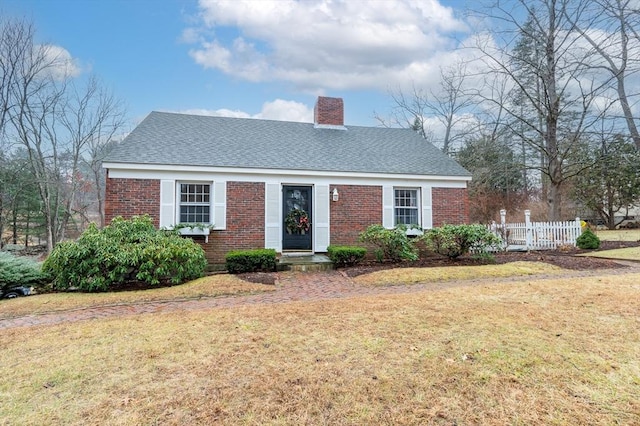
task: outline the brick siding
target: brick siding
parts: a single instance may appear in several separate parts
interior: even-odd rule
[[[337,202],[330,201],[330,244],[335,245],[358,245],[358,235],[370,225],[375,224],[382,224],[382,186],[368,186],[338,185],[339,199]]]
[[[109,224],[112,219],[117,216],[121,216],[129,218],[136,215],[141,215],[148,214],[153,220],[155,226],[159,227],[160,193],[160,180],[148,179],[137,179],[107,178],[105,192],[105,224]]]
[[[227,182],[227,196],[226,229],[212,232],[206,244],[204,237],[195,236],[194,240],[201,244],[205,250],[208,261],[212,264],[223,264],[225,255],[228,251],[236,249],[251,249],[264,247],[265,235],[264,225],[265,217],[265,184],[260,182]],[[330,243],[334,245],[358,245],[358,235],[370,225],[382,223],[382,186],[332,185],[331,189],[336,187],[340,195],[337,202],[330,201]],[[155,226],[159,226],[160,190],[160,181],[153,179],[132,179],[108,178],[106,183],[105,214],[106,224],[117,216],[130,217],[136,215],[149,214],[153,219]],[[469,208],[468,191],[464,188],[432,188],[432,196],[433,226],[469,223]]]
[[[209,242],[205,244],[203,237],[195,239],[205,248],[207,258],[210,264],[223,264],[225,255],[229,250],[264,248],[265,240],[265,232],[264,228],[265,218],[265,184],[256,182],[227,182],[227,197],[226,230],[212,231],[209,237]]]
[[[465,224],[469,223],[469,205],[468,192],[466,188],[434,188],[432,190],[432,211],[433,227],[438,227],[444,224]]]

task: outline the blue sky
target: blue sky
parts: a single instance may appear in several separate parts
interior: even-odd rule
[[[304,1],[123,0],[0,0],[0,12],[5,16],[29,18],[35,25],[39,42],[53,44],[66,50],[73,60],[80,77],[93,73],[125,103],[132,125],[154,110],[304,121],[311,121],[313,106],[318,95],[341,97],[345,100],[345,123],[353,125],[376,126],[374,111],[384,116],[393,104],[388,92],[416,84],[426,88],[438,81],[439,66],[454,62],[459,53],[455,48],[470,34],[461,12],[462,1],[412,1]]]

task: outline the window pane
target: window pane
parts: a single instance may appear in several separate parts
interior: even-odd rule
[[[179,223],[210,223],[210,200],[211,186],[208,184],[180,184],[180,196]]]
[[[180,223],[210,223],[210,206],[180,206]]]
[[[418,196],[418,189],[395,189],[395,224],[414,225],[419,225]]]
[[[413,225],[419,225],[418,220],[418,210],[410,208],[396,208],[395,212],[396,218],[396,224]]]
[[[417,207],[417,190],[396,190],[395,195],[395,201],[396,207]]]

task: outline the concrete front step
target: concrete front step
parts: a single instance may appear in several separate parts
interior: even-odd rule
[[[291,254],[283,254],[278,261],[278,270],[284,270],[306,272],[312,272],[332,270],[333,268],[333,264],[327,256],[318,254],[309,254],[293,253]]]

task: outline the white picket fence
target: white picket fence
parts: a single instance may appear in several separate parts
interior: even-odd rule
[[[500,237],[501,237],[507,250],[538,250],[555,249],[559,246],[564,245],[576,246],[576,240],[581,233],[581,222],[579,217],[572,221],[560,222],[530,222],[530,210],[525,211],[525,223],[506,223],[506,211],[501,209],[501,224],[494,223],[488,227]]]

